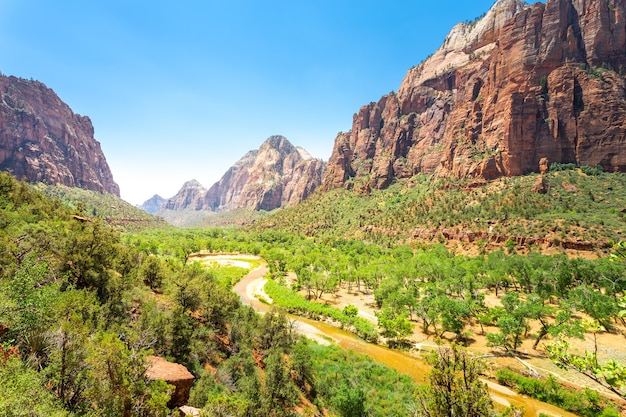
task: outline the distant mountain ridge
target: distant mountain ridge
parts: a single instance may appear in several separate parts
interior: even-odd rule
[[[157,214],[162,208],[164,204],[167,200],[156,193],[155,195],[141,205],[137,207],[151,214]]]
[[[10,172],[19,179],[24,179],[29,182],[43,182],[53,185],[59,184],[101,192],[107,192],[119,197],[119,187],[115,182],[99,143],[94,137],[94,129],[90,118],[76,114],[50,89],[41,82],[0,75],[0,170]]]
[[[385,188],[398,179],[411,177],[418,173],[434,174],[440,177],[489,179],[543,171],[552,163],[574,163],[578,165],[601,166],[608,171],[626,171],[626,82],[623,76],[626,66],[626,1],[550,0],[529,5],[520,0],[498,0],[485,16],[472,23],[462,23],[454,27],[439,50],[421,64],[409,70],[398,91],[362,107],[354,117],[351,131],[337,135],[324,180],[324,189],[355,186],[367,190]]]
[[[314,158],[304,149],[293,145],[283,136],[276,135],[269,138],[256,150],[249,151],[229,169],[225,173],[220,180],[207,189],[195,180],[187,181],[177,194],[163,203],[162,209],[178,211],[187,210],[221,212],[245,208],[268,211],[278,208],[296,205],[305,199],[321,185],[326,166],[325,162]]]

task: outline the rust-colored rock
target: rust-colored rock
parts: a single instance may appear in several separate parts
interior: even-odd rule
[[[168,407],[171,408],[182,406],[188,402],[191,387],[193,386],[195,377],[189,372],[185,366],[167,361],[163,358],[156,356],[147,356],[149,366],[145,373],[149,380],[162,380],[176,388],[168,403]]]
[[[597,1],[587,0],[553,0],[528,6],[519,0],[499,0],[481,20],[470,24],[462,23],[454,27],[440,49],[430,58],[408,72],[398,91],[362,107],[354,117],[351,131],[337,135],[323,184],[325,190],[354,184],[364,190],[386,187],[396,179],[424,173],[447,177],[481,177],[486,179],[544,171],[548,162],[601,166],[607,171],[626,171],[626,82],[622,74],[626,69],[626,0]]]
[[[119,188],[114,180],[99,143],[94,138],[94,129],[89,118],[75,114],[53,91],[40,82],[0,75],[0,170],[9,171],[19,179],[24,179],[30,182],[45,182],[51,184],[60,184],[119,195]]]
[[[272,136],[265,141],[258,150],[250,151],[230,168],[216,184],[206,191],[196,180],[186,183],[177,195],[167,201],[163,207],[170,210],[192,209],[219,212],[243,208],[268,211],[281,207],[293,206],[304,200],[321,184],[326,165],[323,161],[314,158],[303,149],[292,145],[287,139],[281,136]]]
[[[544,177],[540,175],[535,181],[532,188],[533,192],[541,194],[546,194],[549,190],[549,184],[548,180]]]

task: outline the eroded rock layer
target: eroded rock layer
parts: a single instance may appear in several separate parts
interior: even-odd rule
[[[243,208],[268,211],[281,207],[287,207],[295,205],[307,198],[321,184],[326,164],[322,161],[314,158],[303,149],[292,145],[287,139],[281,136],[272,136],[265,141],[258,150],[248,152],[227,171],[220,180],[209,189],[205,189],[195,180],[187,182],[177,194],[165,203],[164,208],[170,210],[180,210],[189,209],[219,212]]]
[[[626,8],[624,0],[553,0],[528,6],[519,0],[499,0],[483,18],[470,24],[463,23],[454,27],[439,50],[420,65],[409,70],[397,93],[382,97],[379,101],[362,107],[354,117],[351,131],[337,136],[324,181],[324,189],[356,185],[369,189],[385,188],[395,179],[426,173],[450,177],[482,177],[488,179],[540,171],[540,163],[575,163],[580,165],[601,166],[608,171],[626,171],[626,83],[623,75],[626,71]]]
[[[50,89],[40,82],[0,75],[0,170],[9,171],[19,179],[25,179],[30,182],[44,182],[82,188],[95,191],[106,192],[119,196],[119,187],[115,182],[99,143],[94,138],[94,129],[89,117],[77,115]]]

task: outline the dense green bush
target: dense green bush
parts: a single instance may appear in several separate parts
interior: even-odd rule
[[[368,321],[350,314],[346,314],[340,309],[321,303],[308,301],[304,297],[270,279],[265,286],[265,291],[273,300],[275,304],[285,309],[291,313],[315,319],[321,319],[328,318],[341,324],[341,327],[353,331],[359,336],[368,341],[377,341],[377,332],[375,326]]]
[[[617,416],[618,414],[613,404],[601,397],[597,391],[586,388],[583,390],[575,390],[567,388],[557,382],[555,378],[551,375],[546,379],[540,379],[523,376],[509,369],[504,368],[497,371],[496,375],[500,384],[513,388],[520,393],[557,406],[564,409],[586,417],[609,416]]]

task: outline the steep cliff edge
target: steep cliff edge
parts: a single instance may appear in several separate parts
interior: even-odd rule
[[[272,136],[263,143],[259,149],[248,152],[238,161],[208,190],[204,188],[195,180],[186,183],[176,195],[168,200],[163,207],[167,210],[183,210],[187,209],[220,212],[244,208],[269,211],[281,207],[288,207],[297,204],[305,199],[321,184],[326,165],[323,161],[314,158],[302,148],[296,147],[282,136]]]
[[[407,178],[421,172],[446,177],[482,177],[488,179],[540,171],[540,161],[545,165],[554,162],[594,166],[600,165],[607,171],[626,171],[626,83],[623,76],[626,66],[626,8],[624,0],[595,1],[591,0],[553,0],[528,6],[519,0],[498,0],[484,17],[473,23],[462,23],[454,27],[439,50],[420,65],[409,70],[397,93],[382,97],[378,102],[363,106],[353,119],[352,130],[337,136],[323,184],[325,189],[356,185],[366,190],[385,188],[397,178]]]
[[[0,170],[9,171],[19,179],[23,178],[30,182],[45,182],[51,184],[60,184],[113,194],[119,197],[119,187],[115,182],[99,143],[94,138],[94,129],[89,118],[75,114],[53,91],[40,82],[0,75]]]

